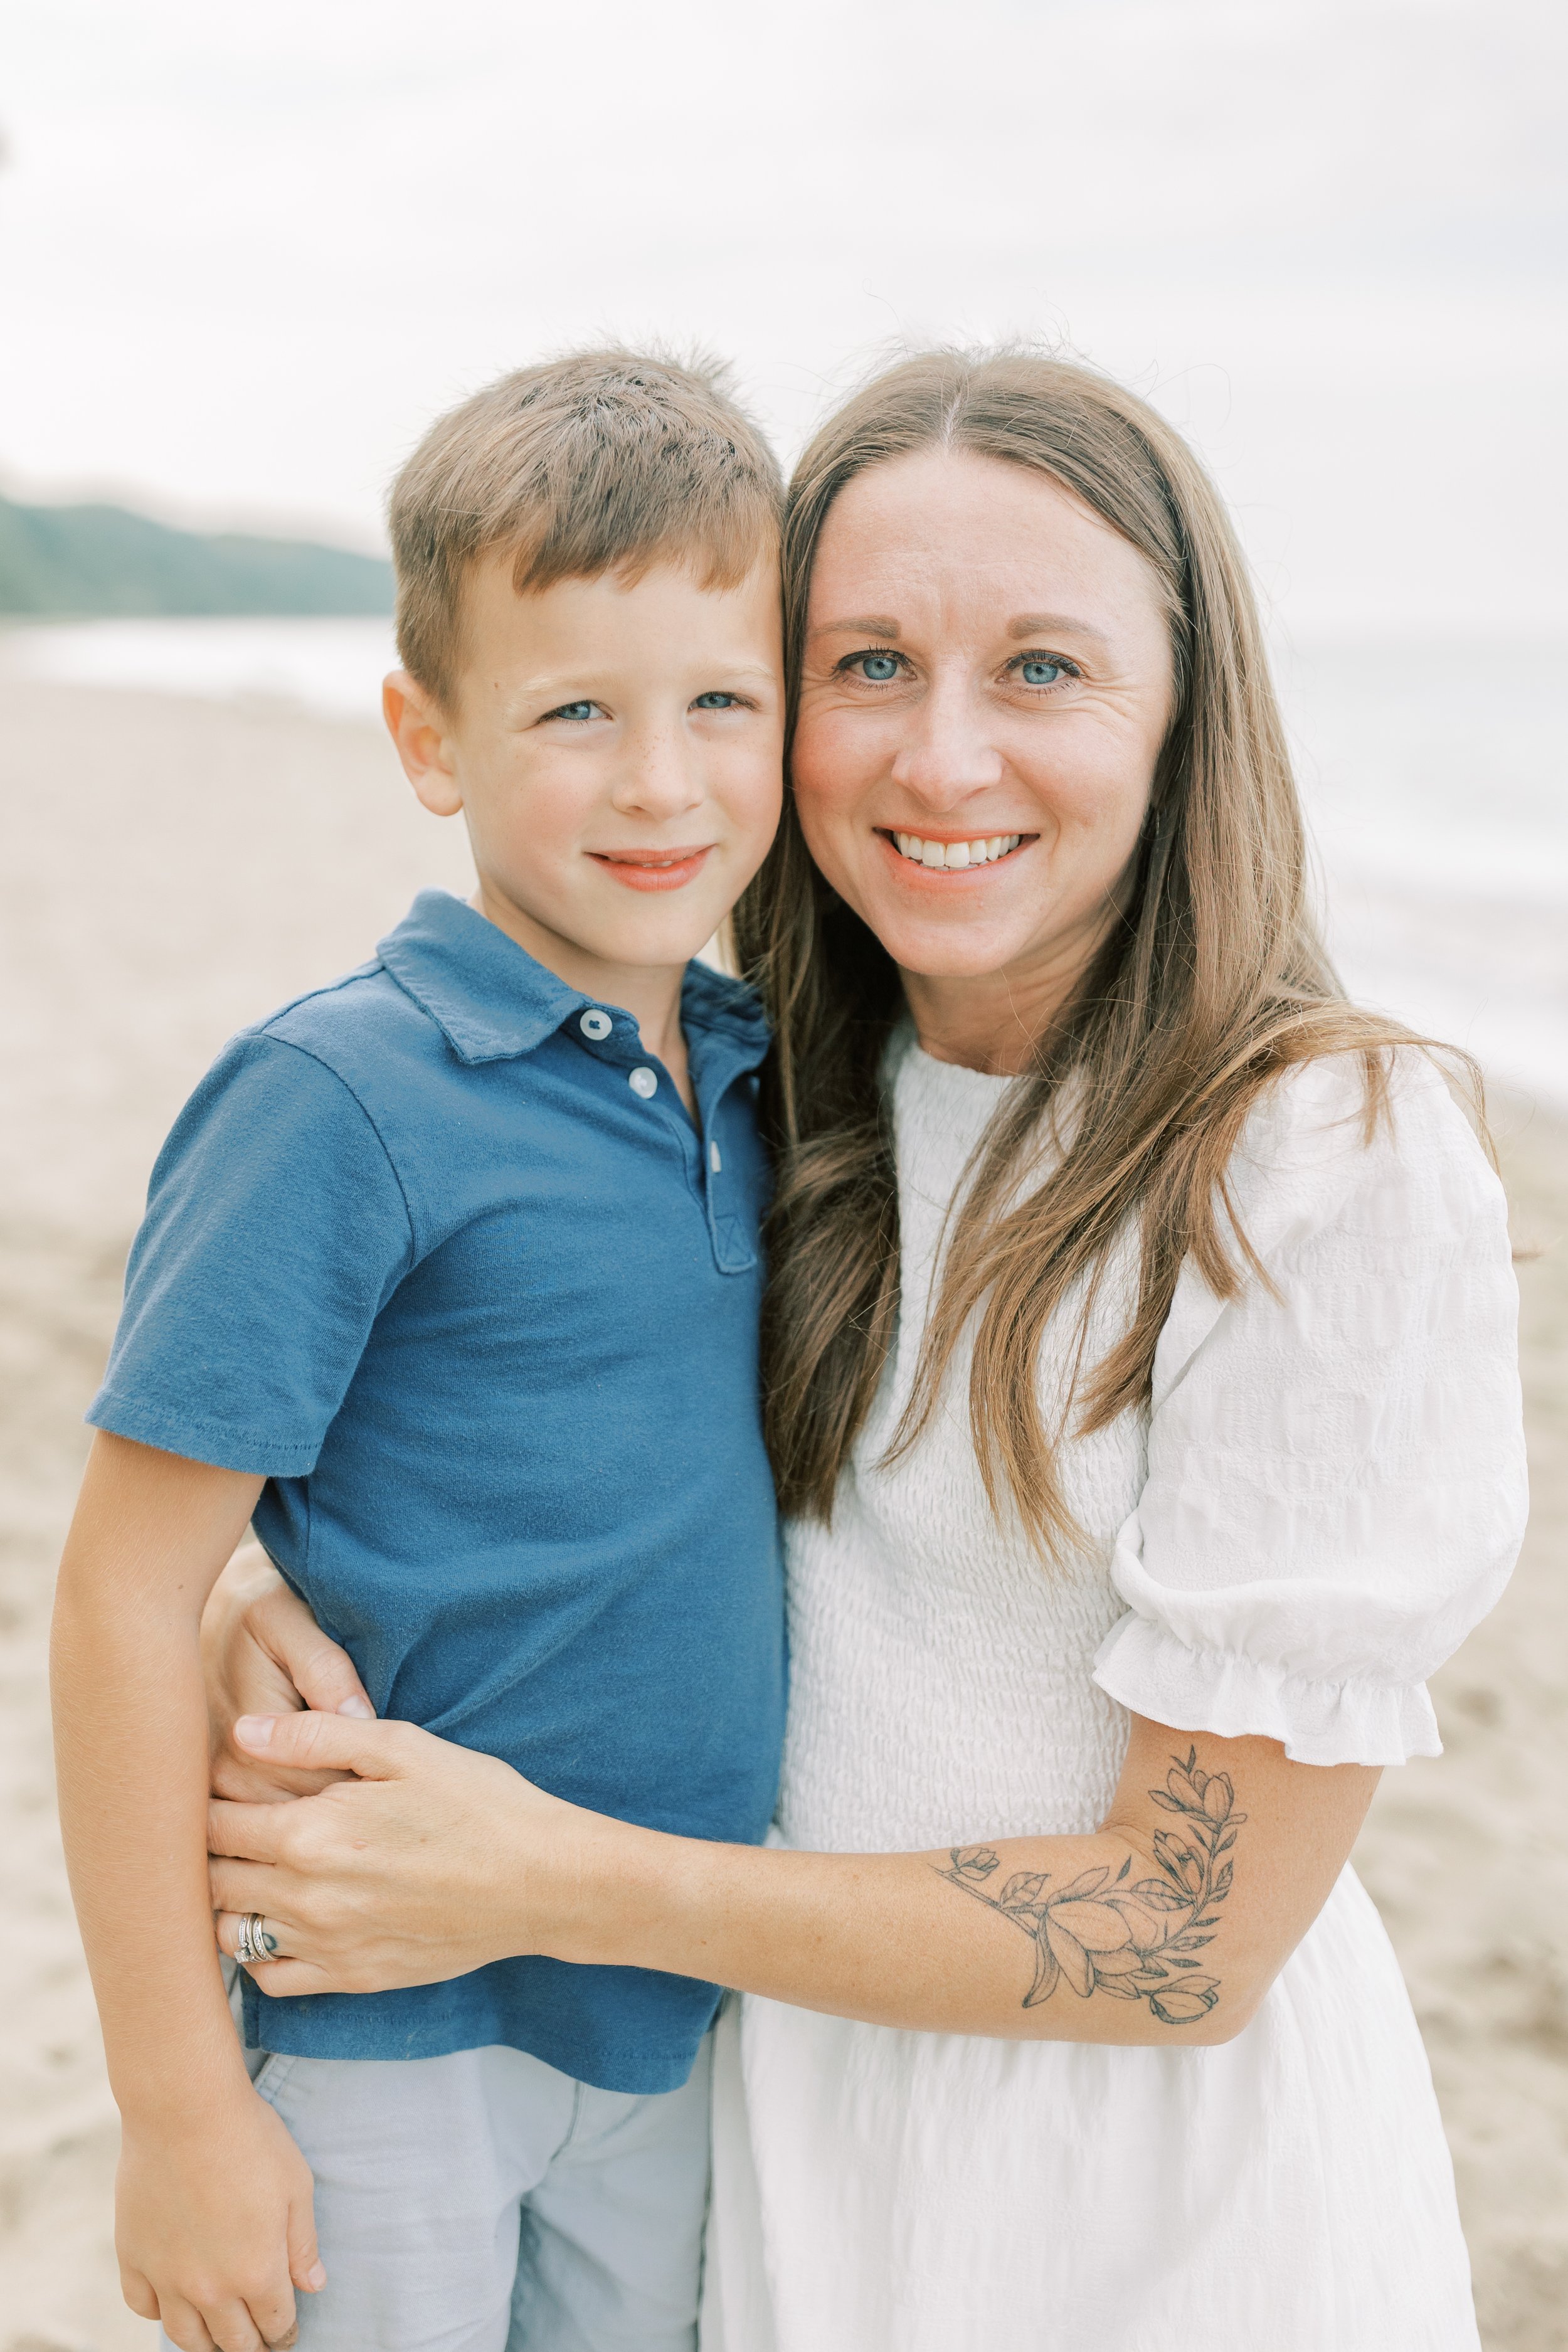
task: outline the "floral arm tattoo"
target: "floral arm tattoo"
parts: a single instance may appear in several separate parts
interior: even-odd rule
[[[993,1894],[986,1884],[1001,1867],[998,1855],[987,1846],[954,1848],[941,1876],[1007,1918],[1036,1943],[1035,1979],[1021,2005],[1029,2009],[1049,1999],[1063,1980],[1083,1999],[1098,1990],[1121,2000],[1147,2000],[1152,2014],[1165,2025],[1193,2024],[1212,2010],[1219,1999],[1219,1983],[1193,1955],[1210,1943],[1232,1881],[1232,1863],[1224,1859],[1247,1816],[1235,1811],[1231,1777],[1200,1770],[1194,1747],[1184,1761],[1175,1757],[1164,1788],[1148,1791],[1155,1805],[1183,1820],[1184,1834],[1163,1829],[1154,1835],[1155,1860],[1160,1874],[1130,1884],[1131,1856],[1108,1887],[1109,1865],[1089,1870],[1050,1893],[1048,1872],[1017,1872]]]

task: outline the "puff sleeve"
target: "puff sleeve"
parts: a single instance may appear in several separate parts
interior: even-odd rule
[[[1155,1357],[1145,1486],[1117,1542],[1110,1572],[1126,1611],[1100,1646],[1094,1679],[1132,1712],[1179,1728],[1277,1738],[1296,1761],[1387,1765],[1441,1751],[1426,1682],[1498,1599],[1517,1555],[1527,1507],[1513,1276],[1502,1189],[1437,1072],[1411,1052],[1395,1062],[1389,1115],[1366,1139],[1359,1060],[1335,1056],[1289,1073],[1252,1116],[1229,1173],[1234,1208],[1274,1287],[1249,1276],[1234,1300],[1219,1301],[1191,1265],[1183,1272]]]

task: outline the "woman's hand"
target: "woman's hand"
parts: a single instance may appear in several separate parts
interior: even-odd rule
[[[584,1891],[614,1840],[650,1836],[553,1799],[502,1763],[399,1722],[368,1723],[318,1713],[246,1718],[235,1726],[237,1749],[292,1783],[306,1772],[331,1784],[307,1802],[236,1803],[215,1799],[210,1809],[211,1886],[221,1948],[235,1958],[242,1915],[258,1914],[279,1958],[250,1966],[256,1983],[270,1996],[368,1991],[448,1979],[504,1957],[542,1952],[571,1958],[594,1957],[579,1933]]]
[[[215,1794],[237,1801],[264,1801],[314,1792],[343,1776],[332,1770],[288,1769],[235,1747],[232,1729],[238,1717],[306,1709],[362,1718],[373,1717],[374,1710],[348,1654],[328,1638],[256,1542],[247,1542],[232,1558],[213,1588],[202,1622],[202,1662],[211,1729],[212,1784]]]

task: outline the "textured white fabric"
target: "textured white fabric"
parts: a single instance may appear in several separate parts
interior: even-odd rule
[[[1299,1761],[1389,1765],[1440,1750],[1425,1681],[1497,1599],[1517,1555],[1526,1504],[1513,1285],[1501,1189],[1432,1066],[1414,1057],[1396,1073],[1393,1119],[1365,1142],[1353,1075],[1340,1059],[1308,1066],[1251,1123],[1231,1180],[1237,1214],[1278,1296],[1255,1281],[1223,1306],[1192,1268],[1184,1274],[1156,1353],[1145,1484],[1115,1549],[1111,1578],[1131,1612],[1101,1646],[1096,1679],[1132,1711],[1185,1727],[1276,1737]]]
[[[1436,1747],[1423,1681],[1495,1598],[1518,1543],[1524,1502],[1511,1280],[1500,1191],[1439,1079],[1415,1059],[1397,1073],[1394,1129],[1365,1142],[1354,1070],[1321,1064],[1287,1080],[1252,1119],[1232,1171],[1235,1209],[1279,1296],[1253,1278],[1229,1305],[1184,1276],[1160,1345],[1152,1407],[1063,1446],[1062,1477],[1085,1543],[1067,1568],[1048,1571],[987,1508],[968,1432],[966,1361],[957,1363],[921,1443],[889,1468],[879,1462],[910,1391],[950,1202],[1006,1082],[934,1062],[909,1045],[892,1074],[904,1265],[896,1349],[828,1528],[788,1530],[793,1692],[778,1830],[791,1846],[844,1851],[917,1848],[1095,1827],[1114,1791],[1131,1709],[1186,1728],[1275,1737],[1303,1759],[1388,1762]],[[894,2032],[748,1998],[721,2028],[703,2352],[1473,2352],[1477,2342],[1449,2164],[1414,2016],[1378,1917],[1349,1871],[1245,2032],[1217,2050],[1138,2050]],[[1093,1363],[1122,1328],[1137,1275],[1130,1241],[1098,1295],[1084,1360]],[[1070,1307],[1048,1333],[1040,1372],[1047,1412],[1061,1399],[1077,1327]]]

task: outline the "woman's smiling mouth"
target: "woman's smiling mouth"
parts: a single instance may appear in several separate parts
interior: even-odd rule
[[[950,872],[965,871],[1000,862],[1035,836],[1014,832],[952,839],[880,828],[877,829],[903,863],[930,871]]]

